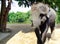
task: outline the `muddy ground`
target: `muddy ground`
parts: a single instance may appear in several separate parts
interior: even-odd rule
[[[37,39],[35,34],[34,29],[32,29],[30,24],[7,24],[7,29],[10,29],[11,31],[11,32],[10,36],[7,37],[1,41],[0,40],[0,44],[37,44]],[[55,28],[55,29],[52,35],[51,36],[50,40],[49,41],[47,37],[45,44],[60,44],[60,27],[59,29],[60,26],[58,24]],[[48,38],[50,35],[50,31],[49,29],[47,36],[48,34]]]

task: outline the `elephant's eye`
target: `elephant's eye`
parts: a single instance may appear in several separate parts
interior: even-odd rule
[[[38,17],[42,18],[47,15],[45,14],[40,14],[40,16]]]
[[[42,17],[46,15],[43,14],[39,14],[41,15],[39,17],[43,18]]]

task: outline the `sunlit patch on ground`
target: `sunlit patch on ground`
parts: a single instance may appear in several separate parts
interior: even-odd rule
[[[55,29],[52,35],[50,41],[49,39],[49,44],[60,44],[60,29]]]
[[[49,41],[47,40],[45,44],[60,44],[60,29],[58,29],[56,28],[51,36],[50,40]]]
[[[19,32],[8,41],[7,42],[6,44],[37,44],[37,39],[35,34],[36,33],[32,32],[25,33],[21,31]],[[48,42],[48,40],[44,43],[47,44],[60,44],[60,30],[59,29],[55,29],[52,35],[50,40]]]
[[[20,31],[21,32],[19,32],[9,40],[6,44],[36,44],[36,41],[37,39],[34,32],[24,33]]]

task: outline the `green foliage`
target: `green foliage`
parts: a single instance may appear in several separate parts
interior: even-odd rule
[[[16,16],[14,12],[10,13],[9,12],[8,18],[8,22],[16,22],[17,17]]]
[[[13,13],[9,13],[8,18],[8,22],[13,23],[19,23],[28,21],[28,20],[30,16],[30,12],[25,13],[21,12],[15,12],[17,13],[11,12]]]
[[[25,8],[27,6],[28,7],[32,5],[32,4],[36,2],[36,3],[41,2],[48,4],[50,5],[48,6],[50,6],[54,9],[55,9],[57,8],[55,7],[60,8],[60,0],[15,0],[18,1],[18,5],[20,6],[24,4]]]
[[[60,23],[60,11],[58,11],[57,14],[56,22],[57,24]]]

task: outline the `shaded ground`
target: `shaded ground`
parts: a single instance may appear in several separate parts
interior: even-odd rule
[[[34,32],[31,28],[30,24],[7,24],[7,28],[8,28],[12,30],[11,35],[1,41],[0,40],[0,44],[36,44],[37,39]],[[46,43],[51,44],[60,44],[59,42],[60,40],[60,32],[59,28],[55,28],[55,29],[50,40],[49,41],[47,40],[45,44],[48,44]],[[60,26],[56,26],[56,27],[60,27]]]

